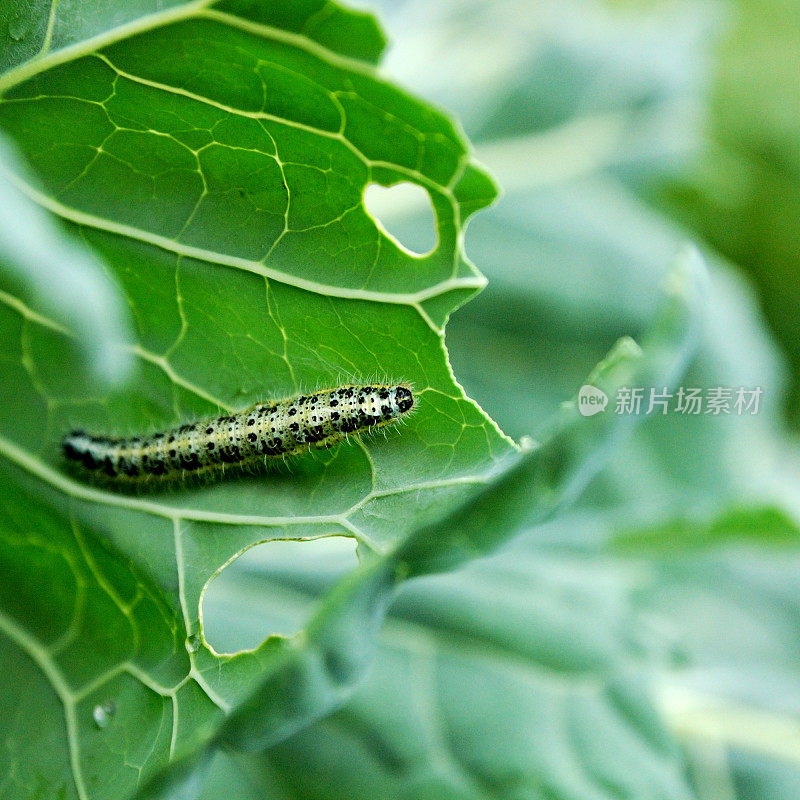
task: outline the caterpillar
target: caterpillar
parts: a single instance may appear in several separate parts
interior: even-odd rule
[[[386,385],[344,386],[286,400],[257,404],[242,412],[227,416],[211,417],[165,431],[144,436],[113,438],[75,430],[65,436],[62,443],[64,457],[86,473],[106,481],[134,484],[152,480],[166,481],[224,471],[227,467],[244,467],[304,451],[311,447],[330,447],[350,434],[391,424],[408,415],[416,405],[416,399],[408,384]]]

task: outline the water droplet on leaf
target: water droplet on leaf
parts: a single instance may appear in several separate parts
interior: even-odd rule
[[[92,712],[94,721],[98,728],[103,729],[107,727],[116,710],[115,704],[111,701],[107,701],[102,704],[99,704],[94,707]]]

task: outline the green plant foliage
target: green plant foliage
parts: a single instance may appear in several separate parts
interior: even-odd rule
[[[356,679],[369,651],[370,624],[396,577],[384,562],[332,597],[308,633],[307,647],[273,638],[253,653],[220,657],[204,643],[198,609],[202,589],[217,569],[256,541],[354,536],[367,559],[392,550],[420,525],[459,505],[517,451],[453,380],[442,344],[446,316],[485,283],[462,254],[461,235],[466,218],[494,198],[494,185],[471,161],[464,141],[447,118],[383,81],[373,69],[384,39],[370,17],[323,3],[302,4],[197,3],[107,16],[54,7],[43,31],[33,26],[3,53],[9,68],[0,79],[0,123],[36,178],[6,165],[13,189],[59,216],[77,244],[98,255],[119,285],[135,322],[134,375],[112,389],[85,363],[69,320],[55,319],[37,292],[18,280],[3,287],[2,318],[6,365],[0,439],[4,468],[4,573],[12,574],[3,611],[4,657],[33,664],[18,672],[28,702],[49,712],[47,763],[6,748],[0,757],[10,792],[87,797],[126,796],[168,762],[190,758],[241,701],[296,669],[308,671],[311,683],[297,687],[297,702],[263,714],[255,736],[280,737],[336,702]],[[300,390],[378,376],[409,380],[419,395],[419,414],[392,439],[357,440],[289,465],[275,474],[133,496],[84,484],[64,471],[57,443],[73,425],[112,434],[151,430]],[[389,238],[364,210],[361,196],[369,183],[391,184],[404,179],[425,188],[436,213],[438,245],[427,257],[414,257]],[[339,654],[366,651],[347,665],[316,659],[320,640]],[[25,715],[6,718],[30,732]],[[41,236],[42,220],[31,223],[30,238]],[[51,618],[41,631],[33,614]],[[90,305],[97,298],[72,291]]]
[[[137,362],[132,380],[112,389],[83,360],[73,326],[52,316],[36,291],[18,281],[3,288],[7,372],[0,438],[3,461],[3,559],[2,656],[25,701],[5,716],[8,738],[32,747],[34,719],[53,746],[24,752],[9,744],[1,753],[5,786],[11,796],[124,797],[174,763],[163,787],[190,773],[212,737],[247,748],[280,741],[345,698],[368,664],[381,611],[399,577],[444,566],[487,549],[510,532],[511,524],[486,537],[473,523],[467,552],[459,543],[459,517],[435,545],[433,524],[477,492],[490,505],[498,474],[519,458],[517,449],[454,383],[443,346],[443,326],[451,311],[485,283],[462,253],[464,220],[495,197],[493,184],[472,162],[461,136],[444,116],[384,82],[372,69],[383,39],[368,17],[317,3],[289,7],[207,3],[177,6],[113,23],[54,8],[43,32],[32,27],[4,54],[11,67],[1,78],[0,124],[36,177],[7,165],[8,181],[20,193],[59,216],[75,240],[71,253],[96,252],[119,285],[134,319],[137,342],[122,349]],[[421,406],[408,427],[388,440],[353,441],[274,473],[135,496],[85,484],[64,471],[58,439],[73,425],[112,434],[151,430],[301,389],[379,375],[412,381]],[[256,542],[346,535],[357,540],[365,565],[330,594],[299,640],[271,637],[255,650],[232,656],[218,655],[204,641],[199,609],[201,594],[216,570]],[[415,257],[388,237],[362,206],[364,187],[405,180],[425,188],[436,215],[438,245],[428,256]],[[544,510],[611,432],[596,427],[554,473],[549,463],[541,505]],[[540,475],[540,452],[499,488]],[[628,348],[610,362],[620,370],[635,353]],[[78,320],[97,310],[77,304]],[[347,49],[355,30],[360,45]]]
[[[573,511],[520,535],[498,555],[446,576],[427,578],[404,587],[388,618],[372,678],[342,710],[259,756],[228,755],[215,761],[204,799],[224,789],[233,797],[594,798],[644,797],[749,800],[795,796],[800,790],[797,735],[797,458],[780,422],[785,370],[745,284],[714,254],[698,355],[681,383],[685,386],[762,386],[764,403],[755,417],[658,415],[639,428],[594,481]],[[648,12],[612,19],[594,2],[563,3],[509,2],[499,23],[496,4],[428,2],[422,24],[431,56],[404,60],[403,51],[417,40],[411,25],[395,50],[395,70],[436,97],[461,97],[460,113],[488,143],[479,153],[511,190],[498,206],[473,221],[467,246],[490,280],[486,290],[452,319],[446,335],[456,374],[506,432],[519,437],[530,430],[530,421],[551,415],[619,335],[646,330],[662,270],[686,234],[644,205],[628,187],[633,166],[640,181],[659,175],[690,129],[680,111],[690,109],[696,85],[687,77],[708,55],[687,34],[703,4],[647,4]],[[217,624],[231,639],[296,623],[303,607],[327,585],[329,560],[300,563],[267,552],[230,570]],[[488,31],[501,27],[503,60],[486,84],[469,87],[462,52],[479,53]],[[269,602],[274,585],[293,588],[293,602],[287,610]],[[263,608],[263,620],[242,621],[241,608]],[[529,131],[542,121],[559,123],[542,134]],[[493,121],[495,99],[513,95]],[[526,48],[513,48],[517,33],[530,39]],[[526,135],[502,140],[509,126]],[[646,138],[649,156],[631,145]],[[401,11],[390,25],[402,31]],[[597,116],[592,100],[610,114]]]
[[[0,315],[4,342],[0,421],[0,661],[9,684],[0,701],[0,796],[12,800],[174,800],[178,798],[490,798],[744,800],[793,795],[791,716],[781,704],[795,678],[792,571],[798,536],[792,470],[775,469],[786,450],[777,421],[783,373],[743,291],[713,254],[710,285],[699,256],[618,181],[657,173],[683,148],[698,22],[646,25],[620,37],[595,3],[571,0],[554,17],[544,1],[508,0],[508,49],[499,80],[474,91],[463,59],[440,39],[414,68],[481,106],[459,109],[511,190],[503,204],[471,222],[468,248],[493,281],[484,295],[468,303],[487,283],[464,252],[467,220],[494,202],[497,190],[457,126],[438,109],[400,89],[377,70],[386,39],[372,16],[326,0],[33,3],[9,0],[0,7]],[[84,482],[64,467],[58,440],[71,427],[132,436],[309,389],[382,379],[411,381],[420,403],[407,425],[253,474],[133,493]],[[687,382],[764,386],[764,409],[754,419],[658,417],[627,439],[643,415],[581,415],[571,398],[585,381],[613,396],[623,386],[673,387],[691,362]],[[416,216],[387,226],[364,209],[366,188],[403,182],[425,190],[435,220],[436,246],[422,256],[401,245]],[[590,10],[605,38],[595,51],[569,26]],[[353,544],[360,563],[343,565],[310,541]],[[767,642],[765,691],[746,691]],[[581,106],[586,84],[607,87],[599,105]],[[747,630],[741,651],[724,645],[726,628]],[[759,614],[736,605],[740,585]],[[683,66],[662,70],[653,50]],[[302,548],[284,561],[270,547]],[[481,42],[464,40],[469,62]]]
[[[556,552],[541,543],[541,530],[521,538],[499,554],[451,574],[418,580],[402,590],[383,629],[376,666],[367,684],[344,709],[261,755],[226,754],[215,761],[202,798],[212,798],[225,789],[234,798],[436,798],[537,797],[612,798],[628,796],[713,800],[723,786],[732,798],[790,797],[797,787],[793,717],[784,710],[796,700],[797,640],[786,636],[798,604],[796,542],[800,530],[794,525],[795,550],[766,547],[758,557],[739,544],[698,555],[696,550],[667,558],[616,559],[594,553]],[[275,625],[310,602],[325,582],[325,566],[312,561],[303,565],[271,556],[241,569],[234,590],[219,609],[229,645],[244,629],[241,607],[257,608],[262,624]],[[754,514],[750,520],[765,540],[780,529]],[[289,588],[293,601],[288,608],[271,600]],[[733,747],[727,757],[721,742]]]

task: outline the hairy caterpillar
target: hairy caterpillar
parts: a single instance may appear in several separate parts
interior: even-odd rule
[[[344,386],[282,401],[257,404],[238,414],[209,418],[143,437],[113,438],[74,431],[64,437],[62,444],[64,456],[88,473],[109,481],[124,483],[140,483],[152,479],[165,481],[224,471],[226,467],[240,467],[301,452],[311,447],[329,447],[349,434],[391,424],[411,412],[417,402],[409,386],[399,385]]]

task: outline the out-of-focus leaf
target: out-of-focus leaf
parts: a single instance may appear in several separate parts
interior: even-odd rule
[[[403,587],[381,636],[381,647],[372,678],[344,709],[258,757],[222,757],[215,762],[203,798],[211,798],[221,785],[232,785],[240,798],[407,798],[632,797],[758,800],[797,786],[798,653],[796,576],[800,530],[794,526],[792,548],[786,549],[786,521],[742,512],[705,555],[637,553],[630,547],[626,557],[544,553],[534,531],[488,558],[449,575],[420,579]],[[233,648],[244,631],[241,608],[250,608],[261,624],[280,626],[303,610],[324,587],[334,559],[303,565],[275,553],[237,565],[237,577],[218,606],[220,633]],[[760,528],[760,544],[730,544],[744,524]],[[294,600],[288,608],[275,600],[288,585]]]
[[[680,751],[662,727],[652,703],[645,697],[642,664],[654,654],[647,633],[634,628],[623,582],[598,568],[530,553],[497,556],[450,575],[416,581],[403,590],[382,632],[379,658],[369,682],[343,710],[257,758],[218,761],[203,798],[209,798],[234,776],[250,788],[241,797],[321,798],[466,799],[545,797],[601,800],[638,796],[672,800],[693,798],[684,777]],[[228,616],[231,633],[244,605],[269,610],[275,587],[268,565],[257,576],[243,577]]]
[[[394,46],[387,52],[386,69],[406,84],[455,110],[472,138],[497,150],[523,173],[531,166],[523,148],[540,134],[561,129],[584,133],[546,165],[547,172],[572,170],[593,158],[632,177],[673,168],[695,148],[700,134],[701,112],[709,78],[712,44],[725,16],[722,6],[685,1],[674,3],[616,4],[594,0],[566,0],[555,5],[544,0],[458,0],[379,0],[393,33]]]
[[[451,567],[488,542],[501,542],[508,528],[538,523],[574,499],[599,470],[605,459],[644,414],[621,415],[608,408],[600,414],[585,415],[576,400],[563,405],[540,445],[520,460],[520,464],[503,475],[474,501],[463,508],[444,524],[438,523],[410,538],[401,550],[401,557],[409,559],[409,568],[422,572]],[[692,356],[703,327],[703,308],[705,301],[705,270],[699,255],[687,249],[665,283],[665,299],[656,322],[644,339],[644,355],[631,339],[622,339],[587,379],[587,383],[610,398],[625,386],[670,386],[682,375]]]
[[[785,439],[780,413],[785,384],[783,363],[766,333],[747,286],[711,253],[712,268],[707,329],[684,386],[762,387],[762,404],[756,416],[666,416],[642,426],[585,495],[580,509],[531,532],[519,540],[545,559],[547,551],[570,552],[574,569],[586,559],[612,582],[620,572],[628,576],[633,618],[627,628],[658,642],[642,673],[650,675],[651,699],[685,748],[687,777],[702,800],[759,800],[796,795],[800,772],[794,748],[797,625],[792,601],[771,591],[772,584],[782,585],[781,562],[793,576],[798,537],[798,462]],[[686,233],[645,207],[616,177],[631,170],[617,150],[631,116],[566,115],[559,125],[539,132],[535,110],[527,119],[532,135],[483,143],[479,155],[513,191],[491,213],[473,224],[470,250],[491,278],[486,292],[456,316],[448,329],[448,344],[461,381],[508,432],[518,436],[530,428],[530,420],[549,416],[565,394],[575,392],[587,369],[622,331],[638,331],[649,313],[666,255],[675,251]],[[718,181],[760,180],[759,208],[746,208],[747,221],[737,222],[729,201],[718,219],[746,247],[750,219],[758,222],[781,193],[750,171],[739,174],[727,159],[706,176]],[[760,581],[725,578],[719,561],[758,564]],[[578,82],[577,98],[614,72],[600,63],[590,81]],[[759,23],[774,28],[769,47],[758,57],[762,75],[770,71],[776,16]],[[436,85],[438,73],[425,64],[423,47],[413,69]],[[692,678],[709,658],[718,664],[699,688]],[[373,729],[341,735],[367,750]],[[742,692],[764,684],[769,703]],[[775,229],[769,246],[780,249],[788,239]],[[594,720],[585,720],[586,736],[602,737]],[[655,142],[678,142],[662,128],[655,132]],[[691,48],[683,56],[684,64],[702,64]],[[671,587],[642,602],[661,580]],[[499,742],[519,729],[517,724],[493,736]],[[486,90],[503,96],[504,78]],[[797,86],[779,77],[785,95]],[[397,50],[395,70],[402,74],[402,50]],[[607,96],[597,91],[590,101],[602,103]],[[484,788],[484,796],[496,796],[495,786]],[[736,201],[735,185],[723,197]],[[540,598],[532,594],[525,601],[534,607]],[[762,560],[762,549],[779,548]],[[783,32],[797,28],[783,19]]]
[[[699,798],[710,800],[723,796],[737,800],[792,796],[800,778],[800,695],[798,688],[798,616],[800,605],[796,576],[800,567],[800,530],[795,526],[792,547],[785,542],[785,523],[772,524],[762,515],[752,521],[761,528],[757,545],[737,540],[735,527],[724,542],[700,556],[696,553],[632,559],[628,562],[639,575],[633,600],[644,619],[681,653],[680,667],[657,676],[656,700],[668,724],[685,746]],[[720,795],[720,786],[727,787],[727,794]]]
[[[0,269],[11,292],[0,290],[0,303],[18,313],[28,329],[44,324],[55,330],[69,329],[75,333],[86,360],[99,379],[112,382],[123,377],[130,367],[130,322],[117,290],[89,250],[64,234],[45,213],[17,188],[10,179],[12,173],[20,174],[22,169],[7,140],[0,136]]]

